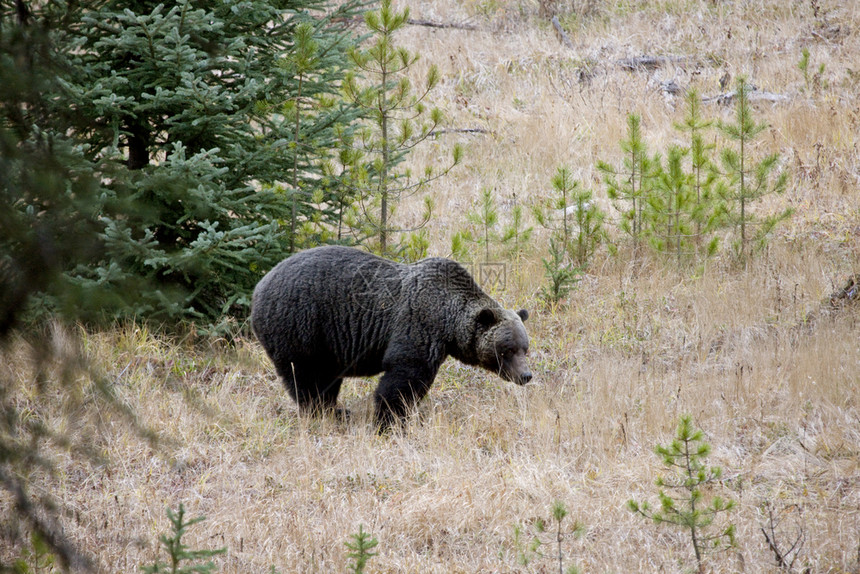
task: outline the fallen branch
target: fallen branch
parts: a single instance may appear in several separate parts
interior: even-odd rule
[[[626,70],[631,71],[635,71],[640,69],[653,70],[671,64],[686,63],[690,58],[686,56],[644,56],[635,58],[627,58],[616,60],[616,64]]]
[[[760,91],[753,87],[748,94],[749,101],[766,101],[775,103],[789,101],[790,96],[764,91]],[[702,98],[702,102],[707,104],[714,103],[726,105],[732,103],[736,95],[734,91],[730,91],[724,93]]]
[[[470,24],[450,23],[442,23],[425,20],[412,19],[408,19],[406,24],[443,29],[457,29],[473,31],[479,29],[475,26]]]
[[[488,134],[492,132],[483,128],[452,128],[450,129],[446,129],[434,130],[429,133],[428,136],[434,136],[443,135],[451,133],[478,134]]]
[[[552,16],[551,22],[555,30],[560,42],[566,47],[570,49],[574,49],[574,45],[567,34],[562,27],[559,20],[557,16]]]

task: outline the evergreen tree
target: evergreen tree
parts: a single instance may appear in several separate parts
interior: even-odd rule
[[[6,509],[0,518],[0,571],[25,571],[30,564],[53,571],[94,569],[90,560],[69,536],[63,520],[73,512],[47,488],[43,481],[53,473],[57,456],[85,457],[94,450],[90,414],[122,411],[104,380],[93,383],[73,333],[63,332],[63,343],[58,345],[52,334],[63,329],[54,325],[50,329],[31,315],[34,300],[50,296],[55,317],[71,321],[90,318],[109,294],[104,290],[85,292],[75,289],[62,273],[70,267],[92,265],[102,257],[101,225],[102,182],[114,176],[113,170],[88,159],[82,146],[67,135],[86,126],[73,108],[55,107],[54,97],[63,90],[62,79],[71,72],[67,51],[58,48],[55,32],[68,26],[70,10],[66,3],[21,2],[0,4],[0,366],[0,396],[0,488]],[[64,405],[57,417],[44,404]],[[13,562],[16,549],[22,559]],[[114,205],[128,211],[129,205]]]
[[[484,253],[484,263],[490,262],[490,246],[494,243],[498,243],[502,240],[496,229],[499,220],[498,215],[498,211],[492,193],[492,189],[488,187],[482,191],[480,201],[477,210],[469,212],[466,216],[468,221],[476,228],[478,234],[474,234],[468,231],[464,233],[467,240],[473,242],[483,249]]]
[[[670,254],[674,253],[678,267],[680,268],[683,255],[692,252],[691,240],[695,235],[695,217],[697,205],[691,175],[684,170],[682,162],[686,152],[677,146],[671,146],[668,151],[665,168],[661,165],[657,172],[657,181],[653,192],[648,198],[651,214],[649,218],[651,243],[659,251]]]
[[[394,226],[391,220],[397,202],[404,197],[416,193],[430,181],[444,175],[461,160],[461,147],[454,146],[451,164],[436,174],[429,165],[421,175],[414,178],[410,170],[397,169],[413,148],[429,138],[442,121],[442,112],[437,108],[427,109],[424,101],[440,79],[436,66],[430,67],[423,86],[415,90],[406,73],[418,61],[418,55],[395,45],[394,34],[406,24],[409,17],[408,8],[399,12],[393,9],[390,0],[382,0],[380,10],[365,13],[365,22],[372,36],[370,45],[365,49],[354,49],[349,53],[358,73],[348,75],[344,84],[345,97],[357,105],[369,120],[357,143],[364,153],[354,158],[355,182],[359,188],[363,206],[364,224],[372,229],[378,243],[377,250],[383,254],[395,253],[390,235],[402,230]],[[422,227],[429,221],[431,204],[427,202],[423,221],[415,227]]]
[[[527,226],[523,212],[522,205],[517,204],[513,206],[508,224],[503,227],[500,239],[502,243],[510,246],[511,253],[516,257],[518,257],[531,238],[533,230],[533,226]]]
[[[695,89],[691,89],[686,96],[687,110],[683,122],[674,124],[676,129],[689,134],[689,145],[687,149],[689,156],[691,183],[694,194],[694,205],[692,212],[695,228],[694,237],[697,248],[701,247],[703,241],[717,226],[722,211],[722,207],[715,192],[717,176],[716,169],[711,158],[716,144],[705,144],[705,133],[713,126],[713,121],[703,119],[701,113],[701,97]],[[709,255],[716,251],[718,241],[715,236],[706,244],[706,251]]]
[[[91,310],[83,294],[64,281],[62,272],[70,266],[88,264],[100,257],[101,245],[99,239],[100,167],[85,157],[82,148],[66,134],[81,127],[79,116],[70,107],[54,110],[50,95],[61,89],[60,78],[70,70],[64,52],[57,49],[51,30],[62,25],[65,14],[63,8],[50,4],[37,8],[20,3],[13,10],[4,3],[0,9],[0,340],[19,326],[34,297],[51,293],[55,311],[67,314],[70,319],[84,318]]]
[[[586,270],[594,253],[600,244],[608,244],[609,239],[603,224],[606,215],[594,201],[592,191],[584,188],[579,180],[574,180],[569,168],[561,166],[551,180],[556,196],[543,203],[534,206],[533,213],[539,224],[550,230],[559,247],[573,259],[580,270]]]
[[[189,319],[212,325],[226,314],[241,317],[247,312],[251,291],[262,274],[296,247],[297,220],[312,218],[321,204],[313,204],[314,192],[325,184],[324,194],[336,187],[322,177],[320,156],[337,141],[336,130],[353,120],[355,112],[335,103],[334,96],[348,64],[345,51],[355,42],[344,27],[357,8],[352,1],[329,7],[325,0],[260,1],[212,3],[188,0],[169,5],[153,1],[123,2],[108,0],[91,8],[78,8],[68,14],[69,23],[58,37],[58,48],[68,54],[72,70],[56,100],[58,108],[71,106],[87,125],[71,134],[85,143],[87,160],[125,165],[104,182],[101,211],[131,197],[139,207],[132,211],[101,215],[105,253],[99,264],[71,270],[73,282],[85,289],[101,285],[136,297],[131,306],[106,309],[111,316],[133,315],[171,321]],[[325,200],[322,221],[334,225],[335,213]],[[142,281],[156,287],[140,289]]]
[[[730,523],[716,532],[711,528],[717,519],[734,509],[735,502],[709,493],[709,487],[719,484],[721,477],[721,467],[709,467],[704,462],[711,450],[711,445],[704,441],[704,433],[699,429],[695,429],[690,415],[681,415],[673,441],[668,445],[657,445],[655,451],[670,474],[658,477],[657,482],[660,509],[653,509],[648,502],[640,503],[632,499],[626,504],[629,510],[658,524],[674,525],[688,532],[690,536],[699,572],[705,572],[705,553],[719,548],[721,543],[727,543],[729,547],[735,545],[735,526]]]
[[[491,188],[483,188],[477,207],[465,215],[470,226],[457,232],[452,238],[452,254],[461,261],[469,258],[468,244],[472,244],[483,250],[483,262],[488,264],[491,260],[491,253],[493,244],[498,246],[509,245],[513,254],[518,255],[520,251],[529,240],[533,229],[525,225],[521,206],[517,205],[511,210],[509,221],[499,229],[500,225],[500,219],[496,202]]]
[[[735,123],[720,122],[719,127],[723,134],[736,144],[736,149],[724,148],[721,153],[722,167],[727,180],[721,191],[728,204],[728,222],[736,228],[738,235],[737,251],[742,258],[746,258],[749,241],[754,238],[756,244],[761,245],[778,222],[790,216],[793,210],[787,209],[777,214],[761,218],[756,217],[751,210],[752,204],[766,195],[783,192],[787,185],[787,172],[778,170],[779,154],[773,153],[756,162],[751,155],[757,136],[767,128],[767,124],[755,122],[749,100],[747,79],[742,77],[737,80],[735,95]],[[751,237],[749,228],[756,228],[755,234]]]
[[[627,137],[619,143],[623,154],[622,169],[618,170],[606,162],[598,161],[597,168],[604,173],[604,180],[609,198],[620,204],[619,210],[622,215],[621,229],[631,237],[637,250],[644,236],[646,225],[648,197],[652,190],[654,181],[653,160],[648,157],[647,145],[642,138],[641,127],[641,116],[630,113],[627,119]]]

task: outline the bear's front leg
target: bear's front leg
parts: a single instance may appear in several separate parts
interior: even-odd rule
[[[386,369],[375,392],[375,419],[379,431],[383,432],[398,420],[403,420],[412,408],[416,404],[427,394],[434,380],[438,367],[413,361],[395,363]]]

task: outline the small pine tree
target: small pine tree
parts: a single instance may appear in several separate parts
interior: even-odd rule
[[[815,73],[810,74],[810,52],[807,47],[803,47],[801,51],[801,57],[797,65],[803,76],[805,84],[805,88],[807,92],[811,91],[817,95],[820,91],[822,86],[822,79],[825,69],[825,64],[821,63]]]
[[[431,181],[444,175],[460,162],[462,151],[459,145],[454,146],[451,163],[437,174],[429,165],[421,176],[414,178],[409,170],[397,171],[397,167],[414,147],[428,139],[443,120],[442,112],[437,108],[427,109],[424,101],[439,81],[438,69],[434,66],[430,67],[423,85],[416,94],[407,74],[417,61],[419,56],[395,44],[393,35],[406,24],[409,17],[408,7],[400,12],[393,9],[391,0],[382,0],[379,10],[365,13],[365,23],[371,31],[372,41],[367,49],[351,49],[350,57],[358,72],[347,74],[344,83],[344,94],[347,100],[362,109],[369,121],[366,129],[359,134],[358,146],[364,153],[352,160],[366,165],[362,168],[354,167],[353,171],[360,176],[355,179],[367,222],[375,231],[379,252],[386,255],[393,252],[389,235],[400,230],[394,227],[391,220],[396,203],[404,197],[415,193]],[[417,227],[421,227],[429,220],[430,214],[426,211],[424,219]],[[360,82],[357,74],[363,74],[367,80]]]
[[[518,257],[530,240],[533,232],[533,227],[526,225],[522,205],[517,204],[512,208],[510,221],[503,228],[500,240],[504,244],[509,245],[511,251],[515,257]]]
[[[490,188],[484,188],[481,194],[478,210],[467,213],[467,220],[477,228],[478,232],[477,237],[474,238],[474,242],[484,250],[484,263],[490,262],[490,245],[501,240],[496,229],[498,222],[498,211]]]
[[[209,561],[200,565],[198,562],[226,552],[226,548],[214,550],[190,550],[182,541],[182,537],[186,534],[188,527],[205,520],[205,516],[185,521],[185,508],[181,503],[178,510],[175,514],[169,507],[167,510],[168,518],[171,524],[172,532],[170,536],[162,535],[159,539],[169,558],[169,563],[157,562],[153,565],[141,567],[144,574],[207,574],[215,570],[214,562]]]
[[[555,522],[556,526],[555,539],[557,546],[558,574],[578,574],[581,570],[574,564],[564,570],[564,557],[562,544],[567,533],[571,533],[575,539],[585,531],[583,525],[576,520],[573,524],[572,529],[567,532],[563,525],[565,519],[569,513],[562,501],[554,501],[551,511],[551,522]],[[523,529],[517,524],[514,528],[514,543],[518,563],[524,567],[534,561],[545,557],[540,548],[546,544],[540,538],[547,532],[547,522],[539,517],[534,523],[535,534],[526,546],[523,545]]]
[[[579,276],[582,272],[581,268],[574,267],[569,261],[565,250],[554,238],[550,238],[550,259],[542,259],[545,271],[545,275],[549,282],[548,286],[542,288],[542,294],[545,300],[554,304],[560,302],[573,288],[579,280]]]
[[[717,227],[722,208],[715,193],[717,174],[712,158],[712,154],[716,147],[714,143],[705,143],[705,134],[713,125],[713,121],[703,119],[701,113],[701,97],[695,89],[690,89],[686,96],[687,110],[683,122],[674,124],[676,129],[689,134],[689,144],[687,150],[689,155],[691,182],[695,197],[692,217],[695,225],[694,239],[697,249],[704,247],[706,255],[710,255],[717,251],[718,237],[707,238],[709,234]]]
[[[579,180],[574,180],[568,167],[563,166],[558,168],[552,179],[552,186],[557,195],[545,203],[534,206],[533,213],[538,223],[552,232],[553,236],[564,248],[569,256],[576,261],[577,266],[583,269],[587,268],[594,253],[601,244],[605,244],[611,248],[604,226],[605,214],[594,201],[592,191],[584,188]]]
[[[752,150],[759,135],[767,128],[767,124],[755,122],[749,100],[749,87],[745,77],[740,77],[737,81],[735,95],[735,121],[731,123],[722,122],[718,124],[722,133],[737,145],[737,149],[723,148],[721,155],[721,162],[726,181],[720,190],[728,205],[728,222],[737,229],[738,238],[736,251],[743,260],[750,254],[751,244],[762,246],[770,233],[779,222],[791,216],[793,210],[787,209],[777,214],[761,218],[756,217],[751,210],[753,203],[768,195],[784,193],[787,185],[788,172],[778,169],[779,155],[775,153],[767,156],[756,162],[752,156]],[[751,228],[756,228],[755,234],[750,234]]]
[[[526,242],[530,239],[532,228],[524,226],[524,220],[521,206],[517,205],[512,209],[510,221],[499,230],[501,222],[496,202],[491,188],[483,188],[477,207],[466,214],[466,219],[470,226],[455,233],[452,239],[452,253],[455,258],[465,260],[470,258],[469,249],[470,244],[476,246],[483,251],[483,262],[488,263],[492,260],[493,246],[509,245],[514,254],[518,254]]]
[[[627,137],[619,143],[624,156],[623,167],[620,171],[604,161],[598,161],[597,168],[603,173],[608,195],[619,207],[622,217],[620,228],[632,238],[637,251],[645,234],[648,198],[652,190],[654,177],[653,168],[653,161],[648,155],[647,145],[642,137],[640,115],[630,113],[627,118]]]
[[[354,574],[363,574],[365,566],[370,559],[378,554],[370,551],[378,545],[377,539],[363,530],[363,525],[359,525],[358,532],[350,535],[352,542],[348,541],[344,543],[350,552],[346,555],[354,561],[348,565],[348,569]]]
[[[654,190],[647,200],[651,214],[649,221],[651,243],[657,250],[675,256],[677,265],[680,269],[683,255],[692,251],[691,239],[695,234],[695,217],[697,206],[691,175],[683,170],[682,160],[686,154],[679,146],[671,146],[668,152],[665,169],[661,164],[657,172],[658,176]]]
[[[629,500],[627,506],[629,510],[658,524],[670,524],[686,530],[690,535],[699,572],[704,572],[705,551],[719,548],[723,540],[734,546],[735,525],[730,524],[716,533],[710,533],[710,527],[719,516],[732,510],[735,505],[734,501],[714,496],[709,501],[705,499],[704,487],[718,483],[721,476],[721,468],[705,466],[704,459],[710,454],[711,446],[703,440],[703,431],[694,429],[690,415],[680,417],[674,440],[667,446],[658,445],[654,450],[668,470],[675,474],[665,477],[658,477],[657,482],[660,510],[652,510],[649,503]]]

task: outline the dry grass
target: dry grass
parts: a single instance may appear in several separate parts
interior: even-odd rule
[[[438,212],[430,230],[433,254],[446,255],[451,237],[484,185],[498,190],[503,217],[515,202],[527,203],[548,193],[553,170],[563,163],[598,190],[595,160],[616,161],[627,112],[641,113],[647,141],[655,151],[678,137],[671,127],[682,115],[682,104],[656,89],[666,79],[715,95],[722,74],[745,74],[761,88],[791,97],[786,103],[756,105],[758,116],[772,125],[759,151],[779,151],[792,172],[790,190],[769,207],[794,206],[798,211],[751,267],[741,271],[721,256],[694,273],[678,274],[654,259],[635,270],[623,250],[617,258],[601,256],[565,306],[554,310],[538,304],[545,236],[535,238],[531,251],[509,267],[508,289],[496,294],[507,306],[531,308],[532,364],[537,383],[519,389],[449,360],[424,404],[402,433],[380,438],[365,424],[372,381],[352,380],[342,398],[360,416],[350,424],[300,419],[256,342],[200,347],[155,336],[135,326],[82,337],[95,368],[113,382],[118,398],[163,438],[155,448],[110,408],[94,413],[80,401],[104,464],[57,453],[57,473],[41,482],[70,512],[64,526],[74,539],[95,555],[104,572],[131,572],[156,557],[157,536],[168,529],[164,507],[184,503],[190,514],[208,516],[188,534],[191,547],[228,547],[228,553],[215,559],[220,572],[343,572],[346,562],[345,540],[362,524],[381,541],[370,572],[551,572],[556,565],[549,557],[518,566],[512,528],[519,523],[526,531],[560,499],[587,530],[581,540],[565,539],[565,555],[586,572],[683,572],[692,568],[692,552],[683,534],[645,523],[623,508],[627,498],[655,500],[653,481],[661,469],[652,447],[669,440],[679,414],[690,412],[713,446],[711,462],[725,468],[724,492],[737,501],[738,548],[712,558],[713,571],[777,571],[760,531],[763,502],[790,509],[784,536],[799,525],[807,537],[801,560],[814,572],[860,572],[860,310],[850,308],[801,326],[810,311],[860,265],[860,107],[860,5],[846,0],[813,2],[683,0],[574,3],[582,11],[562,16],[577,50],[566,50],[537,16],[537,1],[410,2],[413,18],[474,23],[478,31],[409,29],[400,40],[440,67],[444,80],[435,94],[457,128],[487,128],[488,135],[446,136],[419,153],[416,164],[446,151],[456,137],[468,148],[464,165],[432,189]],[[645,54],[690,57],[689,65],[626,73],[613,60]],[[810,47],[813,66],[824,63],[826,86],[808,90],[796,65],[802,46]],[[46,419],[68,420],[68,408],[56,403]],[[8,368],[29,376],[24,354]],[[418,210],[418,197],[399,212],[405,219]],[[709,115],[728,118],[732,110],[709,106]],[[58,425],[60,432],[86,432]]]

